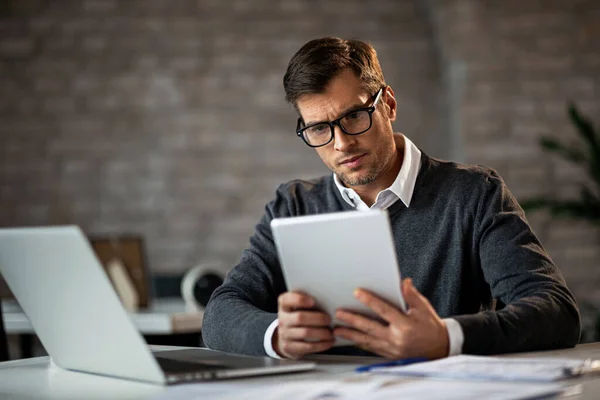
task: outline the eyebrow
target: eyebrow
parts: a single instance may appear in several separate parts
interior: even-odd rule
[[[364,108],[366,108],[365,103],[359,103],[348,107],[343,111],[338,114],[337,118],[334,118],[334,120],[344,116],[346,114],[357,109]],[[307,127],[309,126],[327,122],[331,122],[327,120],[322,120],[320,121],[313,121],[305,122],[305,126]],[[370,97],[368,101],[372,99]]]

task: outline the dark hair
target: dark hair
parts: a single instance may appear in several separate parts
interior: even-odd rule
[[[296,107],[296,101],[301,95],[323,93],[328,83],[336,76],[344,70],[350,68],[362,82],[365,90],[372,94],[386,85],[384,77],[374,48],[368,43],[358,40],[346,40],[334,37],[326,37],[319,39],[311,40],[295,53],[289,63],[283,79],[284,88],[287,101]]]

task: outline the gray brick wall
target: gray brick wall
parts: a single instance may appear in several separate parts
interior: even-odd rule
[[[234,264],[278,183],[296,177],[310,177],[327,172],[313,151],[303,146],[293,133],[295,113],[283,100],[282,76],[290,56],[307,40],[328,34],[369,40],[377,47],[387,79],[399,96],[400,116],[395,128],[406,133],[431,155],[447,158],[463,153],[465,161],[496,167],[519,199],[536,194],[574,194],[580,171],[542,154],[535,141],[541,133],[575,141],[574,133],[565,116],[565,101],[572,100],[599,121],[600,58],[597,23],[600,18],[598,1],[435,0],[267,1],[118,0],[60,1],[3,1],[0,15],[0,226],[76,223],[92,234],[131,232],[145,235],[152,272],[176,274],[199,262],[218,260],[225,270]],[[580,299],[600,299],[598,261],[600,238],[597,230],[582,222],[554,221],[542,212],[529,216],[532,224]],[[448,150],[449,136],[465,148]],[[456,65],[465,76],[456,82]]]
[[[77,223],[92,234],[131,232],[145,235],[151,269],[157,273],[180,273],[196,263],[218,260],[226,270],[236,262],[264,208],[279,183],[297,177],[314,177],[328,172],[312,150],[304,146],[294,133],[296,115],[283,99],[282,77],[290,57],[306,40],[327,35],[365,38],[377,47],[389,83],[397,88],[401,109],[397,128],[411,133],[418,143],[436,143],[429,133],[437,128],[437,111],[432,106],[440,89],[426,22],[420,9],[410,1],[230,1],[124,1],[11,1],[4,4],[0,21],[0,141],[0,226]]]
[[[600,33],[600,4],[596,1],[515,1],[481,1],[453,0],[439,3],[435,11],[445,51],[451,61],[463,63],[466,67],[465,87],[460,106],[461,133],[467,162],[489,165],[497,169],[519,200],[536,195],[556,196],[562,198],[577,196],[583,172],[567,163],[540,150],[538,139],[540,135],[552,136],[565,142],[577,143],[578,137],[566,114],[567,101],[572,101],[599,126],[600,122],[600,43],[597,39]],[[544,212],[534,212],[527,217],[579,299],[600,304],[600,230],[582,221],[553,220]]]

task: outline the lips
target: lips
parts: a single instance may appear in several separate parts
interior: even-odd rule
[[[340,162],[340,165],[353,163],[361,158],[366,155],[366,153],[364,154],[356,155],[356,156],[349,158],[346,159]]]

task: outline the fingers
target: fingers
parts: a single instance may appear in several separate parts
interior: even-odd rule
[[[278,313],[279,323],[280,326],[289,327],[297,326],[314,327],[322,327],[331,325],[331,318],[326,313],[319,311],[302,311],[284,312],[286,311]]]
[[[387,348],[388,346],[386,341],[369,335],[350,328],[342,327],[334,328],[334,335],[351,341],[358,347],[388,358],[394,358],[393,353],[389,352]]]
[[[395,357],[389,348],[389,327],[382,324],[382,323],[363,316],[342,310],[336,311],[336,318],[350,326],[346,327],[339,327],[334,329],[334,335],[351,341],[357,346],[361,348],[372,352],[387,358]]]
[[[336,318],[345,323],[356,330],[363,332],[371,336],[381,338],[385,338],[387,335],[387,327],[379,322],[363,316],[353,313],[341,310],[336,311]]]
[[[289,328],[280,330],[280,335],[283,340],[316,342],[319,341],[333,341],[334,339],[332,332],[329,328],[321,328],[299,327],[293,327]]]
[[[421,294],[416,288],[413,283],[411,278],[407,278],[401,282],[401,289],[406,302],[409,307],[409,311],[411,314],[416,316],[425,310],[430,311],[432,308],[429,302],[426,297]]]
[[[279,325],[284,327],[291,326],[318,327],[329,326],[332,322],[330,317],[325,312],[314,310],[308,310],[316,305],[314,299],[310,296],[300,292],[286,292],[278,297],[279,309],[278,315],[279,321]]]
[[[356,298],[375,312],[378,316],[389,323],[401,323],[407,318],[402,311],[370,292],[364,289],[357,289],[354,293]]]
[[[404,313],[391,304],[366,290],[358,289],[355,293],[355,297],[388,323],[377,321],[352,312],[338,310],[335,317],[349,326],[335,328],[333,332],[335,336],[349,340],[359,347],[391,359],[422,356],[430,358],[438,358],[447,356],[449,347],[449,341],[447,329],[429,302],[414,286],[411,279],[407,279],[401,282],[401,288],[407,304],[410,308],[408,313]]]
[[[288,312],[293,311],[299,309],[308,309],[314,307],[315,305],[314,299],[310,296],[306,294],[299,292],[285,292],[278,297],[278,303],[279,309]]]
[[[280,349],[283,354],[289,358],[293,358],[294,359],[299,358],[307,354],[315,353],[324,351],[329,349],[333,346],[334,342],[333,340],[329,341],[314,342],[296,341],[282,341],[280,345]]]
[[[289,358],[299,358],[307,354],[324,351],[332,347],[334,343],[334,338],[330,326],[332,322],[330,316],[321,311],[312,309],[316,304],[312,297],[300,292],[286,292],[278,297],[278,316],[279,322],[276,331],[276,339],[275,352]]]

